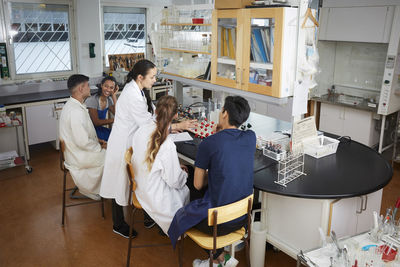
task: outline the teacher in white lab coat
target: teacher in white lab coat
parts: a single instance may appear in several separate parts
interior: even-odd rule
[[[108,142],[102,181],[100,191],[100,195],[105,198],[109,198],[113,199],[112,214],[113,212],[113,231],[125,237],[129,237],[129,227],[124,219],[122,206],[128,206],[129,188],[128,179],[124,157],[125,151],[130,147],[133,136],[139,127],[148,123],[154,120],[154,108],[146,88],[151,88],[156,80],[157,68],[151,61],[145,60],[140,60],[135,64],[133,68],[128,74],[126,83],[116,105],[116,112],[113,127]],[[185,130],[194,127],[194,121],[188,121],[181,123],[171,125],[173,131]],[[138,233],[133,230],[133,237]]]

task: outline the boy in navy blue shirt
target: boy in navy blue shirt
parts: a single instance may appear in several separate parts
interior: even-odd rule
[[[194,187],[199,191],[207,185],[209,186],[203,198],[195,200],[179,210],[176,214],[170,227],[168,233],[174,246],[178,237],[190,228],[194,227],[208,234],[212,234],[212,227],[209,227],[207,222],[208,210],[210,208],[221,206],[235,202],[252,194],[253,188],[253,164],[256,145],[256,137],[254,132],[250,130],[244,131],[239,130],[238,127],[247,120],[250,110],[247,100],[238,96],[230,96],[225,99],[224,106],[219,116],[219,120],[217,133],[205,139],[200,145],[196,156],[194,176]],[[218,226],[218,235],[225,235],[237,230],[246,225],[247,219],[245,216],[232,222],[223,224]],[[224,266],[236,266],[238,262],[233,258],[225,257],[223,249],[219,249],[213,259],[214,266],[221,264]],[[203,261],[196,259],[193,263],[193,267],[209,266],[209,259]]]

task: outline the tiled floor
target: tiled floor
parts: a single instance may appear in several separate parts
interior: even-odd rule
[[[31,147],[33,172],[27,176],[23,167],[16,168],[0,171],[0,266],[122,266],[126,265],[127,245],[127,240],[112,232],[111,211],[111,203],[106,200],[105,216],[104,221],[101,216],[100,206],[96,204],[67,208],[65,227],[61,227],[61,203],[62,175],[59,169],[58,153],[48,144]],[[131,261],[133,266],[177,266],[177,253],[170,246],[158,248],[134,249],[132,253],[133,257]],[[382,212],[389,206],[393,206],[400,193],[400,169],[397,165],[392,181],[384,189],[382,208]],[[295,266],[295,261],[281,252],[277,253],[268,249],[266,256],[266,266],[275,267]],[[205,258],[206,254],[190,240],[185,241],[184,266],[190,266],[194,258]],[[158,229],[147,230],[140,224],[135,227],[140,234],[134,241],[140,243],[149,241],[164,242],[168,240],[158,235]],[[240,251],[236,255],[240,262],[239,266],[245,266],[244,251]]]

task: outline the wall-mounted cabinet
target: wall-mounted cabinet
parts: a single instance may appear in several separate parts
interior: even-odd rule
[[[256,8],[254,9],[214,10],[212,28],[212,52],[211,81],[216,84],[248,91],[260,94],[276,97],[292,96],[296,65],[296,46],[297,8]]]
[[[321,15],[321,26],[319,36],[319,40],[347,41],[352,42],[389,43],[389,41],[394,12],[394,6],[371,6],[369,7],[348,7],[322,8]]]

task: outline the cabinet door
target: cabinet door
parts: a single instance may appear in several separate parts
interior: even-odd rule
[[[373,146],[378,140],[374,140],[374,136],[375,128],[374,121],[372,117],[372,112],[368,111],[360,110],[346,107],[344,110],[344,121],[343,119],[344,126],[344,130],[343,135],[349,135],[352,139],[368,146]]]
[[[356,213],[358,201],[358,197],[353,198],[341,199],[337,201],[332,203],[331,212],[330,231],[334,230],[338,238],[346,236],[351,236],[356,233],[357,225],[357,217]]]
[[[239,89],[241,86],[241,78],[242,72],[241,68],[242,64],[243,34],[243,9],[236,9],[232,10],[213,10],[212,37],[212,72],[211,79],[212,83],[218,84],[220,85]]]
[[[319,38],[321,40],[346,41],[361,42],[365,42],[388,43],[392,24],[394,7],[377,6],[375,7],[360,7],[338,8],[323,8],[321,15],[321,28]]]
[[[360,233],[370,230],[373,226],[373,212],[375,211],[379,214],[381,214],[380,210],[381,208],[382,193],[382,189],[375,192],[369,194],[363,197],[364,200],[361,214],[357,214],[357,234]],[[385,212],[384,210],[383,213]]]
[[[245,9],[244,34],[247,38],[244,39],[243,56],[243,60],[244,64],[242,68],[243,73],[242,89],[261,94],[277,97],[285,97],[291,95],[293,85],[295,69],[295,54],[294,40],[289,40],[297,33],[290,31],[297,28],[292,18],[297,15],[294,9],[288,8],[263,8],[259,9]]]
[[[343,135],[343,129],[344,121],[343,123],[344,108],[340,106],[333,105],[324,103],[321,103],[320,116],[319,130],[322,131],[332,133],[332,134]]]
[[[57,136],[57,120],[54,115],[54,104],[49,104],[45,105],[30,106],[26,107],[26,114],[27,126],[29,145],[52,141],[56,140]]]

